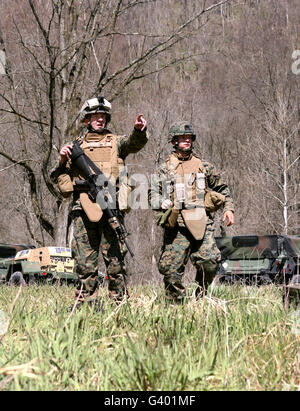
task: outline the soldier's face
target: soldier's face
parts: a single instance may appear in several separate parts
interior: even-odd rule
[[[90,115],[90,123],[93,129],[97,131],[101,129],[105,128],[106,122],[106,115],[103,113],[95,113]]]
[[[189,149],[191,147],[192,143],[192,139],[191,135],[181,135],[183,136],[178,136],[178,148],[183,149]]]

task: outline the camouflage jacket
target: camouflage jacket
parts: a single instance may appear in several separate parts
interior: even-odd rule
[[[164,200],[170,198],[168,191],[163,189],[163,187],[167,187],[170,180],[170,175],[167,162],[165,160],[157,169],[152,177],[151,186],[149,193],[149,199],[152,209],[157,211],[161,211],[161,205]],[[225,202],[223,211],[234,211],[234,206],[232,197],[229,189],[227,185],[223,180],[220,174],[212,164],[202,159],[202,165],[205,171],[205,176],[208,188],[225,196]],[[208,223],[213,223],[213,214],[206,211],[208,218]],[[178,225],[184,225],[183,220],[179,214]],[[177,155],[174,151],[172,154]],[[184,161],[189,161],[190,158]]]
[[[136,153],[144,147],[148,140],[146,135],[146,131],[138,130],[134,128],[130,136],[126,136],[126,135],[118,137],[117,142],[117,146],[118,156],[124,161],[128,155]],[[70,173],[71,165],[71,161],[69,161],[62,165],[58,164],[52,170],[50,174],[51,179],[55,185],[57,182],[58,178],[61,174]],[[75,190],[73,194],[73,199],[72,210],[82,209],[80,203],[78,196],[78,194]],[[112,134],[107,128],[100,134],[104,135],[108,134]],[[82,140],[89,133],[87,133],[77,139]],[[71,144],[70,142],[65,144]]]

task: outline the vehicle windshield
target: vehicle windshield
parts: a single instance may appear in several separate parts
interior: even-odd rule
[[[245,259],[250,260],[254,260],[264,258],[275,258],[276,253],[277,249],[277,243],[276,236],[250,236],[240,236],[219,238],[217,241],[218,248],[219,248],[222,254],[223,258],[228,258],[234,260],[241,260]]]
[[[0,258],[11,258],[15,256],[16,254],[16,249],[12,247],[0,247]]]

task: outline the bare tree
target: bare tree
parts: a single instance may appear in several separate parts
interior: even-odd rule
[[[300,196],[299,183],[300,161],[299,151],[300,143],[299,132],[300,120],[297,108],[291,97],[291,90],[277,86],[275,91],[266,104],[265,116],[257,133],[245,147],[248,153],[249,162],[248,173],[252,188],[257,192],[254,196],[257,201],[253,205],[261,220],[262,225],[266,230],[267,226],[271,232],[290,234],[298,233],[299,227],[299,214]]]
[[[287,2],[281,0],[275,5],[267,1],[260,2],[254,7],[244,9],[239,28],[234,34],[240,40],[225,51],[226,60],[231,69],[227,80],[236,91],[229,100],[232,111],[237,113],[240,118],[240,132],[232,149],[233,153],[238,153],[238,164],[239,177],[242,182],[236,192],[239,198],[240,214],[246,222],[246,231],[253,227],[257,233],[297,233],[299,229],[299,156],[299,86],[291,69],[291,59],[297,33],[294,29],[299,18],[299,9],[294,2],[297,12],[292,16],[288,16]]]

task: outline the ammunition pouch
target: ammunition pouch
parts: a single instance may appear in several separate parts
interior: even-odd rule
[[[67,198],[68,197],[72,194],[74,190],[74,186],[73,185],[72,180],[69,174],[65,173],[61,174],[57,177],[57,184],[60,191],[63,197]]]
[[[169,209],[165,211],[161,211],[157,214],[156,219],[156,224],[160,226],[165,226],[172,211],[172,207],[169,208]]]
[[[174,228],[176,226],[179,213],[180,210],[173,207],[169,207],[168,210],[164,211],[160,211],[157,215],[156,220],[157,225],[164,227],[170,228]]]
[[[124,212],[127,213],[130,211],[130,198],[132,190],[132,188],[128,183],[127,181],[123,181],[121,180],[119,184],[118,199],[119,209]]]
[[[171,210],[171,214],[170,212],[166,225],[166,227],[170,228],[174,228],[176,226],[180,210],[173,207]]]
[[[209,212],[214,212],[218,210],[224,205],[225,201],[225,197],[224,195],[214,191],[206,191],[204,201],[205,210]]]

